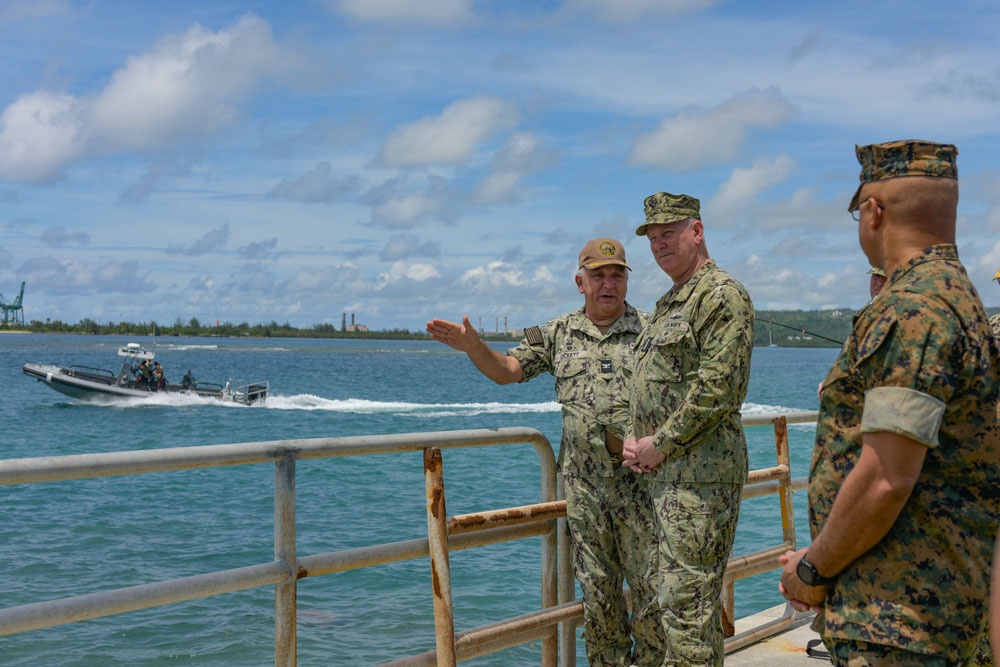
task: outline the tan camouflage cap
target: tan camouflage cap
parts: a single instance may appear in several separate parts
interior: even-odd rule
[[[905,176],[924,176],[958,178],[956,159],[959,150],[953,145],[917,140],[903,140],[886,143],[856,146],[857,159],[861,165],[860,184],[851,201],[848,211],[852,212],[858,209],[860,204],[859,200],[861,187],[867,183]]]
[[[588,242],[580,252],[578,268],[594,269],[605,265],[619,265],[631,270],[626,261],[624,248],[620,242],[611,238],[597,238]]]
[[[868,274],[881,276],[882,277],[886,277],[886,273],[883,269],[876,267],[871,267],[866,273]]]
[[[636,235],[644,237],[648,224],[670,224],[689,219],[695,219],[700,220],[700,203],[698,199],[684,194],[676,195],[664,192],[659,192],[644,199],[645,222],[636,229]]]

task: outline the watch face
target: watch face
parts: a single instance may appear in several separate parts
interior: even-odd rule
[[[798,564],[796,570],[798,576],[806,585],[813,586],[817,585],[819,577],[818,574],[811,565],[805,559],[801,559]]]

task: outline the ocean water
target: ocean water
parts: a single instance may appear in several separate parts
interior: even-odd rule
[[[561,417],[549,375],[521,385],[500,387],[480,376],[464,355],[431,341],[172,338],[0,334],[0,452],[13,458],[287,439],[520,426],[537,428],[558,448]],[[257,465],[0,488],[0,605],[4,607],[270,561],[273,553],[273,465]],[[230,667],[273,664],[273,588],[268,587],[0,638],[0,665],[90,667],[193,665]],[[433,615],[427,558],[299,581],[298,665],[371,665],[434,648]],[[426,536],[422,457],[414,453],[300,462],[297,467],[298,556]],[[270,381],[272,394],[264,405],[240,406],[181,396],[96,404],[74,401],[20,373],[26,361],[118,369],[117,347],[136,341],[154,348],[168,378],[176,382],[189,368],[201,381]],[[452,553],[453,594],[459,631],[535,609],[539,603],[539,539]],[[444,452],[448,514],[457,514],[538,502],[538,457],[528,445]],[[817,409],[816,387],[835,357],[835,349],[756,348],[745,412]],[[745,501],[734,553],[743,553],[781,541],[776,496]],[[774,572],[736,583],[737,617],[779,603]],[[814,429],[812,425],[790,425],[793,476],[806,476]],[[751,469],[775,465],[772,428],[748,427]],[[540,647],[535,643],[465,663],[472,665],[537,665]],[[795,493],[797,535],[808,541],[804,492]],[[578,641],[578,665],[586,665],[582,641]]]

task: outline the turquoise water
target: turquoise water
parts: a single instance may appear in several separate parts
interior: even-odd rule
[[[138,340],[115,336],[0,335],[0,448],[8,458],[271,440],[515,426],[537,427],[557,447],[561,420],[549,376],[518,386],[499,387],[481,377],[463,355],[430,341],[361,341],[164,338]],[[0,488],[4,519],[0,527],[0,600],[1,607],[271,561],[273,550],[273,466],[264,465]],[[273,664],[273,589],[269,587],[0,638],[0,664],[86,667],[191,665],[234,666]],[[299,665],[370,665],[434,648],[428,559],[406,562],[299,581]],[[422,458],[417,453],[298,463],[298,556],[426,536]],[[189,368],[204,382],[270,380],[272,395],[263,406],[245,407],[179,396],[97,405],[74,401],[21,374],[25,362],[75,364],[118,370],[117,348],[129,342],[152,343],[169,379],[176,382]],[[538,608],[539,539],[452,554],[456,626],[459,631]],[[444,467],[449,515],[538,502],[538,457],[529,445],[445,452]],[[834,359],[835,349],[757,348],[745,412],[817,409],[816,385]],[[745,502],[735,553],[775,544],[780,538],[776,496]],[[778,603],[775,573],[737,583],[737,616]],[[773,431],[768,427],[748,428],[752,469],[774,465]],[[814,430],[810,425],[789,426],[794,476],[805,476]],[[537,643],[462,664],[483,665],[538,665]],[[807,539],[804,493],[797,493],[796,519],[800,541]]]

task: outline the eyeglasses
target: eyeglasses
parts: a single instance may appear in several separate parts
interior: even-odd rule
[[[860,210],[862,206],[870,201],[874,201],[875,203],[880,209],[885,210],[886,206],[878,200],[870,196],[859,204],[858,208],[850,212],[851,216],[856,222],[860,222]]]

